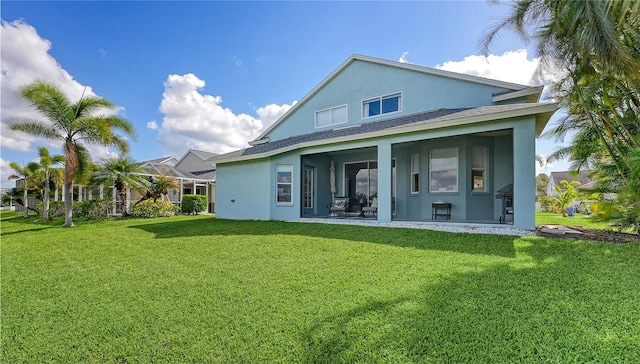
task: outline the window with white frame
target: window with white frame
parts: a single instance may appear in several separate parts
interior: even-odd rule
[[[410,178],[411,188],[411,193],[414,194],[419,193],[419,155],[420,154],[416,153],[411,155],[410,166],[411,174]]]
[[[315,116],[315,127],[317,128],[335,125],[338,124],[342,124],[347,122],[347,105],[340,106],[322,110],[316,111]]]
[[[276,202],[279,204],[291,204],[292,202],[293,180],[292,182],[293,170],[293,165],[276,165]]]
[[[472,170],[471,174],[472,182],[472,192],[486,192],[487,190],[486,172],[487,160],[487,149],[480,147],[474,147],[471,154]]]
[[[434,149],[430,151],[430,171],[429,192],[434,193],[458,192],[458,148],[445,148],[443,149]]]
[[[363,101],[362,116],[364,118],[366,118],[389,113],[397,112],[402,110],[402,97],[401,93],[397,93],[389,95],[383,96],[370,99]]]

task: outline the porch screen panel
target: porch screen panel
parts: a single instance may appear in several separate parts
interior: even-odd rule
[[[430,175],[429,192],[433,193],[454,192],[458,191],[458,148],[446,148],[444,149],[434,149],[430,151]]]

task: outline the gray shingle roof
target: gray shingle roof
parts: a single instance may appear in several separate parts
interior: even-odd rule
[[[262,144],[245,149],[223,154],[209,160],[211,161],[222,160],[232,158],[268,152],[301,143],[347,136],[377,131],[429,120],[467,110],[462,108],[460,109],[439,109],[434,111],[419,113],[381,121],[362,124],[349,127],[332,129],[294,136],[288,138]]]
[[[517,111],[527,113],[529,109],[538,107],[545,104],[509,104],[505,105],[484,106],[473,108],[441,109],[393,118],[376,122],[368,123],[298,135],[283,139],[256,145],[249,148],[224,154],[209,159],[205,162],[215,162],[272,152],[304,143],[334,139],[344,137],[353,136],[353,140],[358,140],[358,135],[367,134],[387,130],[389,135],[403,132],[408,128],[439,124],[448,125],[453,121],[460,119],[479,117],[486,117],[490,115]],[[497,115],[496,119],[501,118]]]

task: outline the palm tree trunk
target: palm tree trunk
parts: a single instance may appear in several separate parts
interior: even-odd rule
[[[65,206],[65,220],[64,227],[74,227],[72,220],[73,195],[73,184],[71,180],[65,180],[64,184],[65,188],[64,194]]]
[[[45,180],[43,208],[43,218],[45,221],[49,219],[49,205],[50,195],[49,176],[47,171],[45,174]]]
[[[28,191],[26,181],[26,179],[24,179],[23,182],[23,191],[24,211],[24,217],[25,219],[29,218],[28,211]]]

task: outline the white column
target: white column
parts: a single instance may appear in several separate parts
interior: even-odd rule
[[[82,187],[80,184],[78,187],[78,202],[81,202],[82,200]]]
[[[58,201],[59,197],[59,193],[57,185],[54,192],[54,201]]]
[[[64,203],[65,199],[65,191],[66,193],[65,185],[63,185],[61,189],[62,192],[61,201],[63,201]]]
[[[99,198],[102,199],[104,198],[104,187],[102,186],[100,186],[99,191]]]

